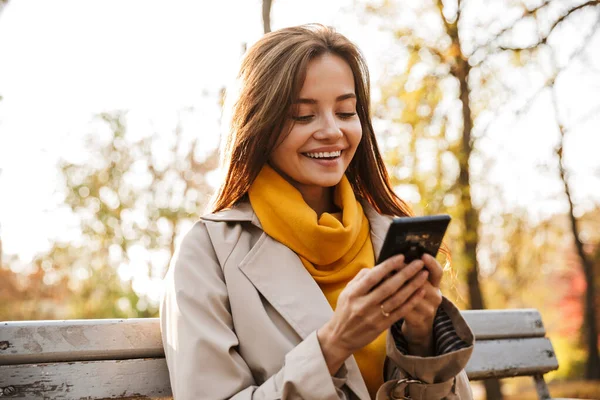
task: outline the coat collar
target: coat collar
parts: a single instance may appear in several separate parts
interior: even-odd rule
[[[243,201],[231,208],[226,209],[210,214],[203,216],[202,219],[205,220],[220,222],[249,222],[261,229],[262,227],[259,220],[248,201]],[[370,204],[365,201],[360,201],[370,225],[372,242],[376,259],[378,258],[386,233],[393,218],[389,216],[379,214]]]
[[[201,217],[201,219],[219,222],[250,222],[259,227],[262,228],[258,219],[251,206],[250,202],[246,201],[242,201],[231,208],[224,209]]]

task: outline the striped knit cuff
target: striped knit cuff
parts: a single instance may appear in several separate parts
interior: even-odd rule
[[[435,356],[442,355],[468,347],[468,344],[463,341],[457,334],[453,326],[450,318],[444,310],[440,306],[434,319],[433,332],[435,343]],[[401,330],[404,320],[402,319],[393,324],[390,329],[395,342],[396,347],[403,355],[408,355],[408,343]]]

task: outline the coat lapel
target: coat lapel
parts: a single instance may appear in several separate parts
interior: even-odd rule
[[[273,239],[265,233],[261,232],[259,239],[238,266],[242,272],[294,329],[302,339],[306,338],[309,334],[320,327],[331,318],[333,312],[322,291],[312,277],[306,270],[297,255],[287,247]],[[215,221],[242,221],[249,222],[262,229],[259,221],[248,202],[243,202],[234,208],[225,210],[203,217],[203,219]]]
[[[320,288],[305,268],[297,255],[287,247],[263,233],[238,267],[264,297],[283,317],[298,334],[303,339],[326,323],[331,318],[333,311]],[[371,238],[376,259],[381,249],[391,218],[379,215],[369,204],[363,204],[365,214],[369,220],[371,231]],[[215,221],[247,221],[262,229],[259,221],[248,203],[242,203],[235,208],[221,211],[202,218]],[[347,385],[361,399],[370,399],[369,395],[354,357],[350,357],[346,362],[348,377]]]
[[[263,233],[256,244],[244,259],[239,266],[241,270],[261,293],[291,325],[303,339],[330,319],[333,312],[322,291],[312,277],[306,270],[297,255],[287,247]]]

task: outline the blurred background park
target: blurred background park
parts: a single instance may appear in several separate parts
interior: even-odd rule
[[[156,317],[162,279],[177,242],[203,212],[219,180],[218,149],[220,136],[227,130],[227,89],[236,75],[243,52],[267,31],[314,21],[333,26],[360,46],[370,67],[374,126],[397,193],[412,205],[417,214],[449,213],[454,217],[447,240],[452,253],[452,266],[445,279],[445,294],[464,308],[539,308],[561,366],[548,376],[553,397],[600,398],[600,361],[598,351],[600,255],[600,0],[308,0],[152,1],[0,0],[0,320]],[[505,399],[527,398],[533,392],[528,379],[501,382]],[[488,399],[498,399],[499,383],[487,382]]]

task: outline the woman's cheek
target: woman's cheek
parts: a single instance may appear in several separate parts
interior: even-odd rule
[[[362,126],[359,120],[353,127],[352,129],[353,133],[352,137],[353,143],[354,146],[358,146],[362,138]]]

